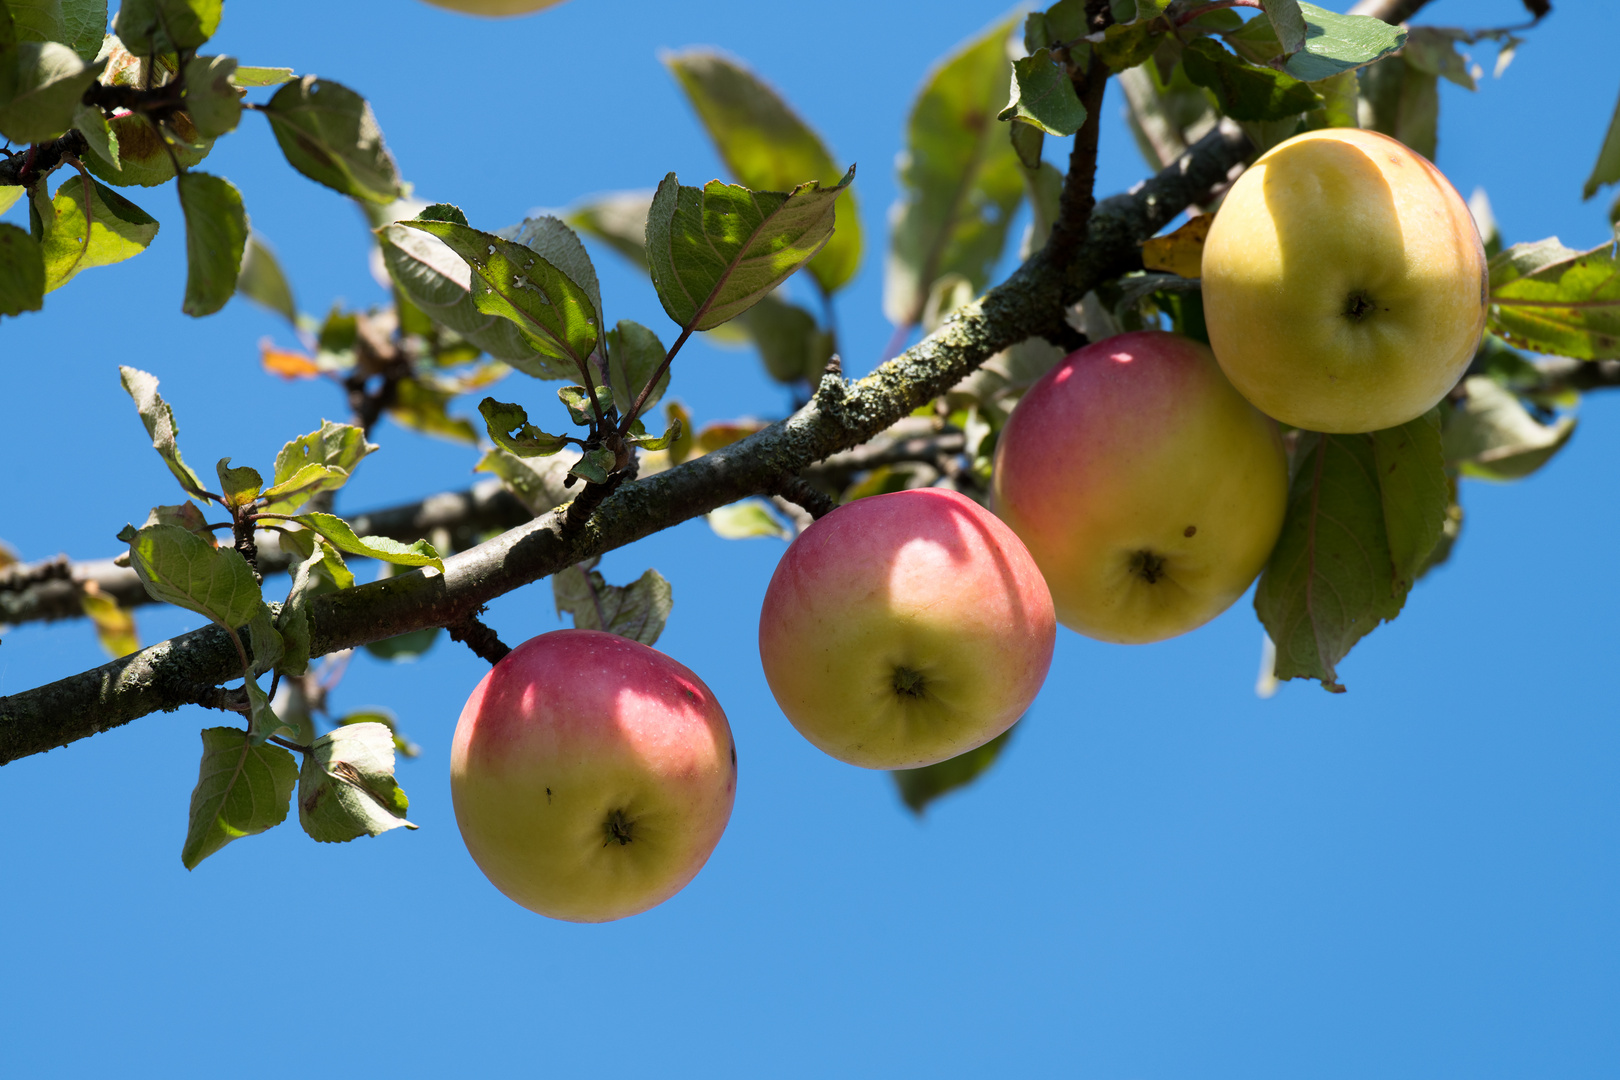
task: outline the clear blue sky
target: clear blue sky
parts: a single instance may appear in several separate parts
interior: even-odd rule
[[[387,704],[425,750],[399,770],[421,829],[338,846],[313,844],[294,823],[237,843],[188,874],[178,857],[206,712],[161,714],[0,771],[0,1072],[13,1077],[272,1075],[374,1071],[393,1076],[1048,1076],[1114,1078],[1614,1077],[1620,1067],[1620,743],[1613,683],[1620,634],[1619,398],[1588,400],[1572,445],[1542,473],[1517,486],[1466,485],[1467,526],[1455,556],[1341,667],[1348,695],[1291,683],[1269,702],[1252,694],[1261,634],[1247,600],[1199,633],[1153,647],[1110,647],[1061,631],[1050,681],[993,773],[915,821],[882,777],[833,762],[798,737],[774,706],[756,662],[756,611],[781,543],[722,541],[694,522],[607,557],[607,576],[623,581],[654,565],[674,583],[676,608],[660,646],[703,676],[729,711],[742,762],[733,822],[707,868],[682,895],[645,916],[594,928],[551,922],[517,908],[486,883],[460,845],[448,798],[446,754],[456,715],[485,665],[448,641],[411,666],[358,658],[336,698],[340,708]],[[689,4],[577,0],[525,21],[475,22],[408,0],[228,4],[218,51],[339,79],[370,97],[402,169],[424,197],[458,202],[484,228],[600,190],[652,186],[670,168],[692,183],[720,174],[719,164],[655,55],[659,48],[712,42],[741,55],[778,85],[858,173],[870,257],[839,309],[851,366],[868,368],[889,334],[879,310],[881,240],[906,109],[927,65],[1005,10],[988,3]],[[133,262],[84,273],[37,314],[0,325],[0,535],[26,557],[111,555],[119,527],[177,495],[117,382],[117,362],[158,374],[191,462],[268,463],[283,441],[344,410],[329,385],[283,385],[258,370],[255,342],[285,328],[241,301],[201,322],[181,316],[184,232],[170,189],[129,193],[165,222],[153,249]],[[1439,163],[1464,193],[1485,185],[1509,240],[1603,241],[1603,200],[1578,201],[1620,86],[1612,53],[1620,18],[1610,4],[1562,0],[1505,75],[1472,95],[1444,84]],[[277,244],[305,310],[378,301],[360,218],[343,199],[292,174],[257,116],[206,164],[240,185],[255,226]],[[386,426],[339,508],[355,511],[469,483],[475,452]],[[678,363],[674,391],[704,420],[785,408],[747,355],[692,347]],[[19,691],[103,662],[87,624],[7,631],[0,649],[0,693]],[[611,314],[667,327],[646,281],[605,252],[597,260]],[[548,585],[538,584],[495,603],[489,619],[510,643],[556,626]],[[1123,191],[1143,173],[1110,95],[1098,187]],[[1431,21],[1519,22],[1518,2],[1438,0]],[[187,612],[141,610],[146,643],[197,625]],[[506,385],[533,405],[550,390]]]

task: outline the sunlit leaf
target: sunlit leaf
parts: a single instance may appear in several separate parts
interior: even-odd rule
[[[529,422],[525,409],[518,405],[499,402],[487,396],[480,404],[479,409],[484,418],[489,436],[498,447],[517,457],[524,458],[555,455],[569,444],[565,436],[547,434]]]
[[[1309,3],[1301,2],[1297,5],[1306,21],[1304,46],[1288,58],[1285,68],[1290,75],[1307,82],[1312,82],[1369,64],[1403,46],[1407,37],[1406,28],[1392,25],[1372,16],[1338,14]]]
[[[1490,260],[1491,291],[1490,330],[1513,343],[1533,351],[1590,360],[1620,358],[1620,263],[1609,244],[1582,253],[1566,249],[1554,238],[1536,243],[1515,245]]]
[[[1063,67],[1054,63],[1047,49],[1042,48],[1030,56],[1014,61],[1009,103],[998,115],[999,120],[1020,122],[1034,127],[1047,134],[1061,137],[1074,134],[1085,123],[1087,112],[1075,90],[1072,79]]]
[[[358,722],[341,726],[316,741],[305,758],[298,779],[299,821],[308,835],[320,842],[345,842],[363,835],[375,836],[398,827],[418,828],[405,819],[409,801],[395,779],[395,744],[391,728],[377,722]]]
[[[112,30],[129,50],[138,55],[194,50],[207,42],[218,28],[224,0],[120,0],[120,5]]]
[[[260,587],[245,559],[233,548],[219,548],[179,525],[157,524],[136,530],[128,525],[118,536],[130,544],[130,562],[152,599],[189,609],[226,628],[234,629],[248,624],[263,606]]]
[[[377,536],[358,537],[344,520],[331,514],[312,512],[298,516],[294,520],[324,537],[340,551],[372,558],[396,565],[411,567],[430,566],[442,573],[444,564],[431,544],[424,540],[418,540],[408,545],[387,537]]]
[[[158,222],[134,204],[106,186],[78,175],[71,175],[58,186],[53,202],[55,218],[41,242],[46,272],[45,290],[49,292],[64,285],[82,270],[123,261],[143,252],[158,232]],[[89,191],[89,236],[86,244],[86,187]]]
[[[819,137],[792,109],[775,89],[734,59],[709,49],[693,49],[664,56],[664,61],[679,81],[737,183],[756,191],[789,191],[810,180],[835,185],[845,170],[839,167]],[[832,293],[849,282],[859,265],[862,247],[860,220],[853,190],[846,190],[836,202],[834,234],[808,264],[808,271],[825,290]]]
[[[187,493],[200,496],[203,490],[200,478],[184,463],[177,445],[178,426],[171,409],[157,391],[159,380],[150,374],[128,366],[120,366],[121,383],[133,400],[154,447]]]
[[[200,862],[236,838],[263,832],[285,820],[298,777],[298,767],[289,751],[270,744],[252,745],[244,730],[220,727],[202,730],[203,751],[198,782],[192,796],[181,860],[187,869],[194,869]]]
[[[385,143],[369,103],[362,97],[339,83],[309,75],[281,87],[263,109],[288,162],[308,177],[345,195],[379,204],[391,203],[405,195],[395,162]]]
[[[774,537],[791,540],[794,532],[768,509],[761,499],[747,499],[714,509],[707,516],[710,526],[717,535],[727,539],[740,539],[760,537]]]
[[[1187,76],[1194,82],[1211,90],[1220,104],[1222,112],[1236,120],[1255,121],[1280,120],[1320,106],[1322,101],[1309,85],[1285,73],[1245,62],[1206,37],[1197,39],[1187,45],[1182,56]]]
[[[1144,268],[1174,274],[1184,278],[1197,278],[1201,276],[1201,259],[1205,240],[1215,217],[1211,213],[1196,216],[1168,235],[1151,238],[1143,244],[1142,259]]]
[[[714,181],[701,188],[680,186],[674,173],[668,174],[656,193],[647,221],[647,252],[651,276],[667,314],[681,327],[702,330],[722,324],[752,306],[810,259],[831,235],[837,198],[854,178],[853,166],[836,187],[824,188],[817,182],[803,184],[788,193],[758,191]]]

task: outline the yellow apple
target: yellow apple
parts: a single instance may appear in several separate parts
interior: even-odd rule
[[[426,0],[429,4],[465,13],[488,16],[511,16],[531,13],[557,4],[562,0]]]
[[[1219,363],[1237,389],[1266,414],[1295,427],[1334,433],[1366,432],[1396,426],[1426,413],[1457,383],[1475,352],[1487,316],[1488,278],[1483,248],[1468,208],[1447,179],[1429,162],[1394,139],[1367,130],[1335,128],[1298,135],[1266,152],[1235,183],[1216,215],[1202,255],[1202,291],[1209,338]]]
[[[1265,565],[1282,527],[1288,487],[1286,456],[1276,425],[1234,391],[1205,345],[1170,333],[1149,330],[1106,338],[1071,354],[1039,380],[1017,404],[997,443],[992,483],[995,510],[1025,543],[1050,587],[1059,622],[1087,636],[1116,643],[1146,643],[1182,634],[1212,619],[1239,598]]]
[[[787,718],[813,745],[844,762],[868,768],[915,768],[955,757],[991,740],[1019,720],[1043,684],[1052,656],[1055,628],[1051,598],[1033,561],[1016,536],[984,508],[957,492],[921,488],[859,499],[816,521],[792,543],[773,574],[761,611],[759,638],[762,663],[769,686]]]
[[[594,631],[562,630],[538,636],[512,650],[475,687],[459,719],[451,751],[451,791],[457,822],[470,855],[493,884],[518,904],[552,918],[599,923],[651,909],[683,888],[706,862],[729,820],[735,791],[736,756],[727,718],[699,677],[663,653],[623,637]]]

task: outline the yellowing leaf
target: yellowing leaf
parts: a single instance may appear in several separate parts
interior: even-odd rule
[[[1189,279],[1200,277],[1202,252],[1214,215],[1204,214],[1192,218],[1187,223],[1168,235],[1151,238],[1143,244],[1142,258],[1145,269],[1167,272]]]
[[[262,339],[259,345],[261,364],[268,373],[279,376],[288,380],[314,378],[320,374],[320,369],[314,359],[300,352],[278,348],[267,339]]]

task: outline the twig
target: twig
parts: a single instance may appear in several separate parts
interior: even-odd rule
[[[774,490],[775,493],[801,507],[815,519],[820,519],[835,510],[838,504],[832,497],[810,485],[802,476],[784,477]]]
[[[481,658],[494,665],[511,652],[511,648],[503,643],[494,630],[480,620],[475,613],[469,613],[460,620],[445,627],[451,639],[464,644]]]

